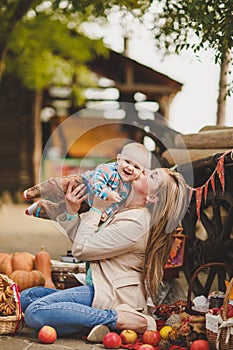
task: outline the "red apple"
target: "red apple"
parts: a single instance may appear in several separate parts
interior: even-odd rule
[[[143,337],[142,339],[144,343],[149,344],[155,346],[157,346],[159,343],[161,339],[161,336],[159,331],[146,330],[143,335]]]
[[[121,331],[120,336],[122,340],[122,344],[134,344],[136,342],[137,338],[137,334],[134,330],[126,329]]]
[[[197,340],[193,341],[193,342],[190,347],[190,350],[210,350],[210,346],[207,340]]]
[[[155,350],[155,349],[152,345],[148,344],[144,344],[142,345],[137,349],[140,350]]]
[[[122,341],[120,335],[119,335],[115,332],[110,332],[106,334],[103,339],[103,344],[105,348],[110,349],[117,349],[122,345]]]
[[[40,329],[40,330],[38,334],[38,339],[39,339],[41,343],[47,344],[51,344],[55,342],[57,338],[57,334],[55,329],[53,327],[46,325]]]

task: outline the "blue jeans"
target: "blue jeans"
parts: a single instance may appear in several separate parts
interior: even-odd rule
[[[117,314],[115,310],[101,310],[91,307],[94,295],[94,288],[92,284],[91,286],[81,286],[63,290],[59,290],[41,287],[34,287],[21,292],[21,303],[22,309],[25,314],[25,321],[27,325],[37,331],[45,325],[50,325],[56,329],[58,336],[77,333],[86,334],[96,325],[103,324],[107,325],[111,329],[115,329],[117,320]]]

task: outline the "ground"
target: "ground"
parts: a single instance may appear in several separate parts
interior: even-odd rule
[[[24,212],[27,207],[25,204],[15,204],[9,203],[7,204],[2,204],[0,208],[0,236],[1,246],[0,251],[7,253],[27,251],[35,255],[40,249],[41,245],[45,245],[45,250],[49,252],[51,259],[59,259],[59,255],[66,255],[66,251],[71,248],[71,244],[69,240],[58,228],[54,222],[48,220],[40,219],[25,215]]]
[[[23,213],[28,205],[22,204],[15,204],[7,202],[9,203],[2,203],[0,207],[0,239],[1,245],[0,252],[11,253],[18,251],[21,252],[26,251],[35,254],[40,250],[41,245],[44,245],[46,249],[49,253],[52,259],[59,260],[60,256],[65,254],[71,247],[70,241],[65,236],[58,228],[55,224],[47,220],[37,219],[33,217],[29,217]],[[0,335],[0,350],[45,350],[49,349],[54,350],[68,350],[72,349],[79,350],[96,350],[103,349],[103,345],[99,344],[92,344],[79,338],[71,337],[59,339],[53,344],[49,345],[41,344],[38,340],[35,332],[24,325],[24,327],[20,330],[16,336],[11,336]],[[182,282],[181,284],[183,287],[184,283],[183,276],[181,275]]]
[[[99,350],[104,349],[103,344],[92,344],[84,340],[81,340],[77,338],[73,337],[59,339],[58,338],[54,344],[43,344],[39,342],[34,331],[25,326],[24,326],[22,330],[15,336],[0,336],[0,350],[49,350],[47,349],[56,350]]]

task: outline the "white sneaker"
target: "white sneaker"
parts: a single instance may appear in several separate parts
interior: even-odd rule
[[[102,342],[105,335],[110,332],[109,328],[107,326],[103,325],[98,325],[94,327],[93,327],[89,334],[88,333],[87,340],[93,342],[100,343]]]

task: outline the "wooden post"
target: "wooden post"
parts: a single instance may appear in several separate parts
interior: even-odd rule
[[[225,125],[225,116],[226,108],[227,88],[227,75],[229,71],[229,66],[231,58],[230,53],[230,51],[228,51],[222,61],[221,64],[220,78],[219,85],[218,107],[217,112],[217,117],[216,124],[219,125]]]
[[[36,183],[40,182],[40,170],[42,154],[42,132],[40,115],[41,111],[43,95],[42,90],[38,90],[35,95],[34,110],[34,144],[33,157],[34,179],[34,183]]]

